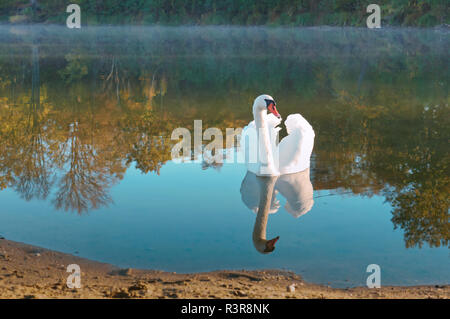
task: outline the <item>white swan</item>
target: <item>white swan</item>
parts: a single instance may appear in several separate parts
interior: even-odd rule
[[[253,111],[254,121],[252,121],[243,129],[240,142],[242,155],[247,166],[248,170],[259,176],[276,176],[300,172],[310,167],[310,157],[313,149],[315,133],[311,125],[299,114],[293,114],[288,116],[285,122],[288,135],[282,139],[277,146],[278,133],[281,128],[277,127],[281,122],[281,117],[276,108],[276,104],[274,100],[271,96],[264,94],[256,98],[253,105]]]

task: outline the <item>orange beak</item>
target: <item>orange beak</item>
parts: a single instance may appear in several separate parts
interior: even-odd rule
[[[276,105],[274,103],[270,103],[267,108],[270,113],[274,114],[277,118],[281,118],[281,116],[278,112],[276,108]]]

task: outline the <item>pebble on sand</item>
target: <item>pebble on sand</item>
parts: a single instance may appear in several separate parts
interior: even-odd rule
[[[132,274],[132,270],[131,268],[127,268],[125,269],[120,269],[118,272],[119,275],[126,276],[130,276]]]

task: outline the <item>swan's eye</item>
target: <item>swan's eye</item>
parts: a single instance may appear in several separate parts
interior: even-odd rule
[[[275,101],[269,99],[265,99],[266,105],[266,107],[269,107],[271,104],[276,105]]]

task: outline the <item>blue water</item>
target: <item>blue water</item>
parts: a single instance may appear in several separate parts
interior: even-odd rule
[[[225,269],[264,269],[275,268],[295,271],[308,281],[327,284],[337,287],[365,285],[367,276],[366,267],[370,264],[380,264],[382,285],[442,284],[450,282],[448,248],[405,248],[402,231],[393,229],[391,219],[391,208],[380,195],[370,197],[331,193],[325,190],[314,191],[315,202],[313,208],[307,214],[296,219],[283,208],[285,200],[278,194],[281,206],[278,212],[269,216],[267,237],[281,236],[276,249],[272,254],[262,255],[256,251],[252,243],[252,234],[255,215],[241,201],[240,186],[246,171],[244,166],[237,164],[226,164],[219,170],[202,170],[199,164],[177,164],[169,162],[161,170],[160,175],[142,173],[130,166],[123,180],[111,189],[113,204],[82,215],[55,210],[49,201],[32,200],[24,201],[12,188],[0,192],[0,233],[8,239],[35,245],[125,267],[157,269],[180,272],[198,272]]]

